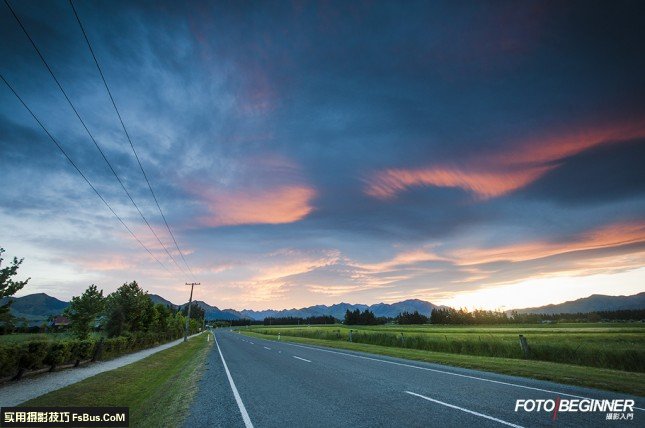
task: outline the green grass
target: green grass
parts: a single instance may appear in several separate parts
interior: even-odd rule
[[[189,406],[196,391],[196,383],[201,375],[208,348],[213,344],[212,338],[207,343],[207,333],[193,338],[187,343],[182,343],[129,365],[91,377],[80,382],[22,403],[29,406],[125,406],[130,408],[130,426],[141,427],[177,426],[181,424],[187,413]]]
[[[605,324],[580,325],[576,324],[539,326],[377,326],[363,327],[352,326],[354,342],[347,342],[350,328],[341,325],[301,327],[257,327],[239,330],[244,334],[274,340],[280,332],[281,340],[354,350],[409,359],[457,366],[628,393],[645,396],[645,371],[641,369],[645,362],[645,329],[639,324]],[[532,359],[523,359],[517,334],[525,334],[533,351]],[[612,366],[634,366],[642,370],[619,370]]]
[[[527,338],[531,351],[530,360],[536,360],[634,372],[645,372],[645,325],[638,323],[616,323],[612,324],[581,324],[478,326],[446,326],[434,325],[412,326],[354,326],[348,327],[340,325],[328,326],[275,327],[263,326],[244,329],[268,335],[277,335],[343,342],[347,342],[351,328],[353,342],[358,343],[454,354],[515,359],[524,359],[517,335],[522,334]]]

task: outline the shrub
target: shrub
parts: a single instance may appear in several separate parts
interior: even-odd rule
[[[51,342],[45,341],[35,341],[19,344],[19,364],[20,368],[29,369],[36,369],[44,367],[44,360],[48,353]]]
[[[55,366],[70,362],[72,355],[71,351],[72,347],[72,343],[68,341],[61,341],[59,342],[55,342],[50,345],[47,353],[43,361],[44,365]]]
[[[67,340],[35,340],[28,342],[0,344],[0,378],[16,375],[20,369],[32,370],[41,368],[61,365],[89,359],[93,357],[99,342],[95,339],[71,339]],[[110,359],[129,353],[149,348],[168,341],[177,339],[183,336],[183,329],[177,328],[169,332],[136,332],[128,335],[103,339],[103,351],[100,359]],[[196,324],[192,326],[191,333],[197,332]]]

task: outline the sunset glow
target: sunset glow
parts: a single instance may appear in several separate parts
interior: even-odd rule
[[[600,293],[622,295],[645,291],[645,114],[643,27],[623,3],[582,7],[544,2],[494,2],[466,7],[459,2],[207,2],[96,2],[76,2],[94,52],[88,50],[68,1],[11,2],[69,98],[65,97],[11,13],[0,14],[3,65],[0,86],[0,247],[6,250],[5,259],[25,257],[20,272],[31,281],[18,295],[45,293],[66,301],[94,283],[107,294],[134,279],[145,289],[178,304],[189,298],[188,282],[201,282],[193,297],[224,309],[279,309],[345,302],[369,304],[414,299],[469,308],[509,309],[561,302]],[[91,54],[95,54],[112,92],[108,94]],[[22,102],[55,140],[54,144]]]

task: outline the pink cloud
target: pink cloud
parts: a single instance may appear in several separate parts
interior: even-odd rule
[[[628,140],[645,136],[645,121],[628,121],[609,125],[585,126],[579,129],[521,142],[514,147],[497,153],[473,156],[460,166],[441,164],[418,168],[392,168],[376,172],[366,179],[365,194],[381,199],[390,199],[403,192],[415,187],[428,186],[462,189],[474,195],[479,199],[488,199],[505,195],[528,185],[559,165],[553,163],[599,145]]]
[[[529,184],[554,167],[544,166],[525,169],[510,172],[476,171],[454,167],[443,167],[436,167],[413,169],[389,169],[377,174],[369,184],[366,190],[366,194],[382,199],[386,199],[394,197],[399,193],[413,187],[428,186],[460,188],[474,194],[483,199],[501,196]]]
[[[590,125],[555,135],[532,139],[523,142],[515,149],[496,154],[485,160],[488,164],[500,164],[505,166],[538,164],[556,161],[579,153],[599,145],[628,140],[645,136],[645,122],[641,121],[623,122],[606,125]]]
[[[538,241],[506,246],[490,248],[464,248],[453,252],[448,256],[454,260],[456,265],[475,265],[500,261],[519,262],[568,253],[572,252],[617,247],[645,242],[645,222],[627,222],[613,224],[589,231],[568,242],[552,242]]]
[[[316,194],[313,188],[301,185],[287,185],[264,189],[252,189],[231,191],[225,190],[218,190],[202,195],[209,211],[209,215],[202,217],[200,223],[206,226],[213,227],[248,224],[279,224],[296,222],[304,218],[313,211],[312,200]]]

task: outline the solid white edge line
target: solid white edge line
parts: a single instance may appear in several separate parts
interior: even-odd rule
[[[294,356],[292,357],[306,362],[311,363],[311,361],[297,356]]]
[[[452,372],[448,371],[417,366],[414,365],[385,360],[353,354],[329,350],[316,347],[312,347],[295,344],[294,343],[282,342],[285,344],[297,347],[348,356],[358,358],[390,364],[423,370],[450,375],[460,377],[478,380],[493,383],[542,392],[582,399],[593,399],[588,397],[539,388],[505,382]],[[645,411],[645,408],[642,408],[634,406],[634,409]]]
[[[214,339],[226,373],[229,382],[236,401],[244,422],[246,428],[253,428],[253,425],[251,421],[247,411],[242,401],[236,386],[233,380],[224,358],[220,346],[214,334]]]
[[[408,391],[405,391],[405,393],[415,396],[419,397],[428,401],[432,402],[451,408],[465,412],[470,414],[488,419],[505,425],[517,428],[524,428],[520,425],[517,425],[500,419],[477,412],[464,408],[454,405],[437,400],[428,397],[423,395]]]

